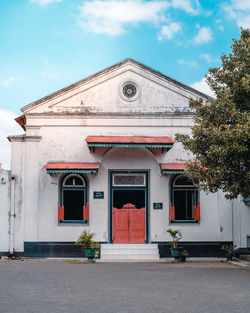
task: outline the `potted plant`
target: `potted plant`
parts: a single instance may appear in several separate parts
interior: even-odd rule
[[[184,262],[185,262],[187,257],[188,257],[188,253],[187,250],[183,250],[181,257],[181,261]]]
[[[236,245],[234,246],[231,244],[227,245],[222,245],[221,249],[225,251],[226,251],[226,258],[228,262],[229,260],[232,261],[234,254],[234,247],[236,247]]]
[[[183,247],[178,247],[178,241],[182,238],[182,234],[181,234],[180,230],[178,230],[168,229],[167,231],[170,235],[172,238],[172,244],[171,253],[174,258],[175,263],[176,262],[180,262],[181,261],[181,257],[183,252]]]
[[[88,259],[89,261],[93,261],[94,257],[95,257],[96,249],[100,248],[97,242],[93,240],[93,238],[95,235],[95,233],[91,233],[85,229],[81,234],[78,239],[75,243],[75,245],[80,245],[82,249],[85,253],[85,255]]]

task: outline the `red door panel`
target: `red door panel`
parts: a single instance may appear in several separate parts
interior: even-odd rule
[[[140,208],[142,209],[133,209],[129,210],[129,242],[132,243],[145,243],[145,208]]]
[[[145,208],[138,209],[137,210],[133,204],[125,204],[122,209],[113,208],[113,243],[145,243]]]
[[[124,209],[121,209],[113,208],[113,242],[116,243],[128,243],[129,238],[128,231],[129,233],[128,223],[129,225],[128,216],[128,210]]]

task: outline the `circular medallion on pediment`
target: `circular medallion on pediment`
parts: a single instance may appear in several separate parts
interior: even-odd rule
[[[122,91],[124,96],[128,98],[131,98],[135,96],[137,92],[137,89],[135,85],[130,83],[128,84],[127,84],[123,87]]]
[[[119,93],[122,98],[127,101],[132,101],[136,100],[139,96],[139,92],[138,87],[136,83],[132,81],[127,81],[121,84],[119,89]]]

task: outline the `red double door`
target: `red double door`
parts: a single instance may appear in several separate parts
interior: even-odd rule
[[[145,207],[137,209],[133,204],[129,203],[124,205],[121,209],[113,208],[113,243],[145,243]]]

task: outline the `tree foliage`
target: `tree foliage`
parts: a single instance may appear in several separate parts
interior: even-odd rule
[[[207,82],[216,95],[216,99],[208,99],[208,101],[191,99],[189,105],[196,110],[196,114],[194,118],[194,125],[192,128],[192,136],[180,134],[176,134],[176,140],[182,143],[185,149],[191,151],[194,155],[194,160],[186,162],[187,175],[192,178],[198,179],[200,188],[207,191],[214,192],[221,188],[225,193],[227,198],[232,199],[240,195],[246,198],[249,194],[249,131],[250,121],[249,117],[250,105],[250,54],[249,50],[250,42],[250,34],[248,29],[243,29],[239,40],[233,39],[232,52],[228,56],[224,54],[221,56],[222,66],[209,69],[209,73],[206,77]]]

